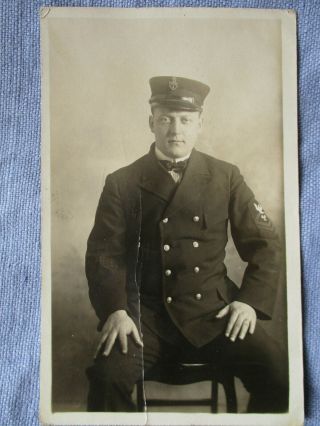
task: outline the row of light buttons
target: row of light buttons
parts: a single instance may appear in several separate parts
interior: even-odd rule
[[[191,219],[195,222],[199,222],[200,218],[199,216],[195,216]],[[166,222],[167,224],[169,219],[166,217],[167,218],[163,218],[162,221],[162,222],[166,224]]]
[[[171,276],[172,272],[172,270],[168,269],[165,270],[165,275],[167,276]],[[194,270],[195,273],[199,273],[200,269],[197,265],[196,267],[195,265]]]
[[[167,276],[171,276],[172,272],[170,269],[166,269],[168,270],[165,270],[165,275]],[[165,244],[163,248],[165,249],[163,250],[167,252],[170,250],[170,246],[167,244]],[[198,292],[195,296],[195,297],[197,300],[201,300],[202,299],[202,295],[199,293]],[[199,243],[196,241],[195,241],[192,243],[194,248],[198,248],[199,247]],[[194,222],[199,222],[200,219],[199,216],[194,216],[193,219]],[[173,299],[170,296],[166,298],[168,304],[170,304],[171,303]],[[194,266],[194,271],[195,273],[199,273],[200,269],[197,265],[195,268]],[[168,218],[165,218],[161,221],[164,223],[168,223]]]
[[[170,245],[166,244],[163,247],[164,251],[168,252],[170,249],[171,248]],[[192,244],[194,248],[198,248],[199,247],[199,243],[197,241],[193,241],[193,243]]]
[[[201,293],[197,293],[195,296],[196,301],[197,300],[201,300],[202,299],[202,295]],[[172,303],[173,299],[172,297],[168,296],[166,300],[168,304]]]

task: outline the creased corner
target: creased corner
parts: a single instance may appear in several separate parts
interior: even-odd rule
[[[41,19],[45,19],[48,15],[50,13],[51,9],[50,7],[42,7],[40,10],[40,17]]]

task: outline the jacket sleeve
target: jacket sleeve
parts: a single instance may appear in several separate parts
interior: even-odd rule
[[[127,307],[126,282],[126,224],[124,210],[121,201],[117,183],[113,175],[109,175],[106,179],[105,185],[99,201],[96,213],[94,226],[91,232],[88,240],[86,256],[86,274],[89,286],[89,295],[91,302],[100,321],[98,329],[101,329],[108,316],[113,312]]]
[[[233,170],[231,180],[231,186],[229,215],[232,235],[235,245],[243,261],[248,262],[244,275],[241,287],[236,300],[246,303],[255,308],[258,318],[263,319],[271,319],[277,292],[281,260],[279,239],[272,223],[250,189],[246,184],[237,167],[233,166]]]

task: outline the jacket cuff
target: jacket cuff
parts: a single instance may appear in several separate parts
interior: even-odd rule
[[[99,322],[97,326],[97,331],[101,331],[105,323],[111,314],[119,310],[124,310],[128,312],[128,310],[126,306],[120,306],[120,305],[116,307],[107,311],[105,315],[102,316],[101,314],[99,317]]]
[[[258,319],[263,320],[271,320],[273,313],[274,305],[273,296],[271,299],[270,296],[269,289],[268,294],[264,295],[263,296],[263,292],[258,291],[253,294],[253,292],[247,292],[245,289],[241,290],[241,288],[235,300],[240,302],[245,303],[255,309]]]

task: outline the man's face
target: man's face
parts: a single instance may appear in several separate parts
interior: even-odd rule
[[[164,107],[154,107],[153,114],[149,119],[150,129],[154,134],[156,147],[164,154],[172,158],[179,158],[187,156],[193,148],[199,136],[202,126],[202,119],[198,111],[186,111],[180,110],[174,111]]]

